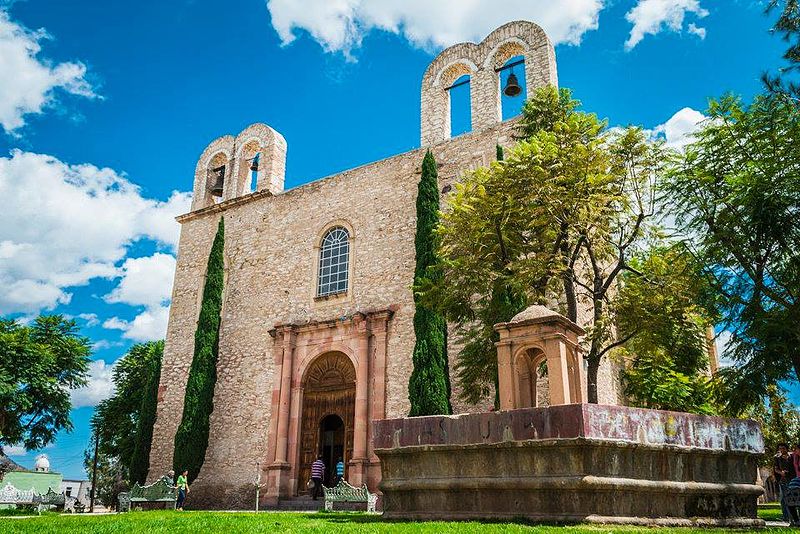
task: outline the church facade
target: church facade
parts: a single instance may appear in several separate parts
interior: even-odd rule
[[[411,289],[415,264],[416,196],[424,151],[431,149],[439,167],[439,178],[443,199],[461,173],[490,163],[496,156],[496,145],[513,146],[514,120],[502,122],[499,69],[513,57],[523,56],[527,93],[547,84],[557,85],[555,51],[541,27],[521,20],[498,28],[479,44],[462,43],[442,51],[427,68],[421,84],[421,148],[287,190],[283,189],[287,143],[280,134],[265,124],[254,124],[235,136],[227,135],[212,141],[200,156],[195,173],[192,211],[179,217],[181,233],[150,460],[150,481],[172,468],[174,437],[181,418],[208,255],[221,216],[225,222],[225,281],[214,406],[205,461],[191,492],[197,506],[252,507],[255,481],[265,484],[265,500],[272,501],[305,492],[311,462],[321,453],[330,471],[339,457],[346,463],[346,479],[354,485],[365,483],[374,491],[380,479],[380,462],[372,450],[371,421],[408,415],[408,384],[412,369],[414,303]],[[472,132],[451,138],[449,88],[462,75],[470,75]],[[600,372],[601,403],[617,404],[620,398],[616,369],[605,363]],[[454,411],[487,411],[492,399],[477,407],[463,404],[453,389]],[[458,348],[451,336],[450,360],[457,358]]]

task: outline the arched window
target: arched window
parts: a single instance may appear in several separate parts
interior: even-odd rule
[[[348,290],[349,266],[349,233],[345,228],[338,226],[327,231],[324,235],[321,242],[319,261],[319,269],[317,291],[317,296],[321,297],[343,293]]]

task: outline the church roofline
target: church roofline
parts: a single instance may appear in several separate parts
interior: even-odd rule
[[[266,197],[281,197],[301,192],[311,187],[316,186],[323,182],[369,167],[385,163],[394,159],[406,157],[430,149],[434,149],[459,140],[468,139],[473,136],[484,135],[486,130],[480,131],[471,131],[436,143],[432,145],[415,148],[404,152],[366,163],[318,178],[286,190],[276,195],[268,190],[257,191],[221,202],[217,204],[192,211],[176,216],[175,220],[180,223],[211,214],[223,212],[231,208],[259,200]],[[495,129],[500,130],[519,120],[519,115],[496,124]]]

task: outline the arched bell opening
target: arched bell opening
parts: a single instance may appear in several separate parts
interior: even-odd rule
[[[236,192],[237,196],[247,194],[256,190],[260,174],[261,155],[262,149],[261,143],[257,140],[250,140],[242,148],[239,155],[238,168],[238,183],[241,184],[241,190]]]
[[[298,480],[298,493],[306,493],[312,463],[321,455],[325,464],[325,483],[330,484],[335,473],[335,466],[340,456],[346,465],[352,459],[354,430],[356,371],[349,357],[342,352],[328,352],[314,359],[309,366],[303,379],[303,400],[302,404]]]
[[[225,153],[220,152],[216,154],[210,159],[206,169],[207,177],[207,181],[206,188],[207,194],[214,203],[218,203],[222,201],[224,191],[225,181],[228,174],[227,170],[228,164],[228,159]]]
[[[471,79],[469,75],[465,74],[456,79],[447,89],[448,95],[450,102],[450,112],[451,138],[472,131],[471,102]]]
[[[501,112],[501,117],[503,121],[521,115],[523,106],[528,97],[527,90],[527,83],[525,71],[525,58],[521,55],[516,55],[506,60],[497,70],[498,76],[498,82],[500,86]]]

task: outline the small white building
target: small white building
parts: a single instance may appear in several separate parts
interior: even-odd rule
[[[86,506],[89,506],[91,493],[91,480],[65,480],[61,481],[60,492],[65,494],[67,498],[73,497],[79,502]]]

